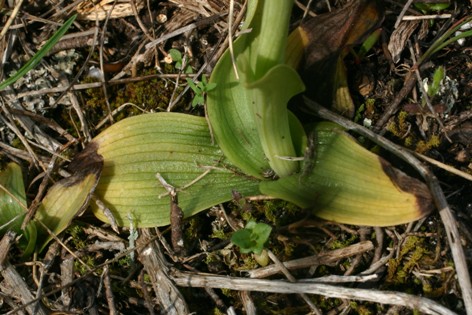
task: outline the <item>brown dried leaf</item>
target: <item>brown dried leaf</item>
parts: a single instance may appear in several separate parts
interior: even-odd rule
[[[406,45],[407,40],[409,39],[411,35],[417,28],[420,23],[419,19],[418,21],[405,21],[401,22],[397,28],[393,32],[390,37],[390,40],[388,44],[388,49],[392,57],[393,62],[396,63],[400,60],[400,55],[404,49]]]
[[[344,56],[350,47],[363,41],[383,20],[383,11],[378,0],[362,0],[360,1],[352,1],[339,10],[314,17],[301,26],[300,35],[308,43],[305,47],[305,59],[302,68],[304,81],[307,86],[307,96],[321,104],[331,107],[345,116],[350,117],[354,114],[354,105],[347,84],[347,76],[343,61]]]

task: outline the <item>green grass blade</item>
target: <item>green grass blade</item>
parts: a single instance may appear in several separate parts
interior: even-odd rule
[[[54,34],[38,52],[22,67],[12,76],[6,80],[0,83],[0,90],[2,90],[8,86],[12,84],[22,77],[32,69],[37,66],[42,59],[49,51],[63,36],[65,34],[76,18],[77,15],[74,15],[68,19]]]

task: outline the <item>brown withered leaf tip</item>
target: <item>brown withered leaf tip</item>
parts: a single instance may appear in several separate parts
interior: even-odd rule
[[[307,87],[306,96],[327,107],[331,107],[336,111],[346,117],[352,118],[354,114],[354,108],[350,105],[351,101],[337,98],[339,89],[343,87],[347,88],[347,75],[343,60],[349,48],[362,42],[370,35],[372,31],[379,27],[384,19],[384,11],[380,0],[359,0],[350,2],[340,9],[314,17],[301,24],[301,33],[307,42],[301,67],[302,78]]]
[[[379,157],[382,168],[387,175],[398,188],[405,192],[410,193],[416,197],[417,208],[421,215],[423,217],[430,213],[434,209],[434,205],[432,197],[430,192],[426,184],[417,179],[410,176],[406,174],[400,170],[394,167],[387,161]]]
[[[68,169],[73,175],[59,182],[65,187],[73,186],[79,183],[87,176],[91,174],[95,175],[97,179],[97,184],[103,167],[103,157],[97,153],[98,145],[94,142],[90,142],[87,146],[83,151],[76,155],[69,165]]]
[[[381,1],[377,0],[360,0],[356,1],[352,1],[340,9],[332,12],[319,15],[308,20],[301,25],[302,29],[309,41],[305,51],[305,60],[304,69],[310,68],[313,64],[337,54],[342,50],[351,46],[362,42],[374,29],[379,27],[384,19],[384,11]]]

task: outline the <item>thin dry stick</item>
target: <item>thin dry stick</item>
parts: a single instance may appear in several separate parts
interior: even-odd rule
[[[138,240],[138,247],[146,246],[144,249],[139,251],[138,259],[142,264],[150,277],[157,298],[163,309],[163,314],[182,315],[190,314],[186,303],[183,297],[173,282],[168,275],[168,271],[169,269],[159,245],[155,242],[148,243],[152,237],[148,229],[143,229],[140,237]]]
[[[0,40],[3,38],[8,31],[11,25],[16,17],[23,2],[23,0],[19,0],[16,4],[14,9],[11,14],[9,18],[3,27],[3,28],[0,34]]]
[[[241,291],[250,291],[269,292],[287,294],[295,294],[300,293],[321,295],[331,298],[349,299],[367,301],[376,303],[405,306],[412,309],[417,310],[426,314],[456,315],[457,314],[434,301],[429,299],[400,292],[384,291],[369,289],[351,288],[335,285],[307,283],[300,280],[296,283],[292,283],[279,280],[253,279],[231,277],[225,276],[218,276],[210,274],[199,274],[187,272],[174,271],[172,279],[178,286],[189,287],[201,287],[222,288]]]
[[[150,49],[159,44],[169,39],[177,36],[187,32],[196,28],[200,26],[207,25],[212,23],[221,17],[225,15],[226,14],[220,14],[212,16],[211,16],[207,18],[204,18],[196,22],[188,24],[188,25],[162,36],[157,39],[152,41],[145,46],[146,49]]]
[[[149,239],[149,243],[138,244],[135,248],[125,250],[119,253],[114,257],[101,264],[94,266],[91,270],[91,268],[87,266],[88,270],[86,273],[70,282],[43,294],[42,297],[43,298],[56,294],[67,288],[68,288],[81,281],[92,274],[96,275],[96,271],[102,269],[106,266],[115,263],[132,252],[136,250],[137,251],[143,250],[151,242],[155,241],[158,237],[154,237]],[[16,315],[20,311],[24,309],[30,305],[39,301],[40,301],[39,297],[32,300],[4,314],[7,315]],[[73,256],[77,259],[76,255]],[[0,250],[1,253],[1,247]]]
[[[268,250],[268,255],[270,259],[274,262],[277,267],[285,276],[291,283],[296,283],[297,281],[295,278],[284,265],[272,252],[272,251]],[[323,314],[321,312],[314,304],[309,298],[306,294],[302,293],[300,294],[299,294],[306,303],[315,314],[319,315]]]
[[[108,23],[110,16],[112,11],[115,6],[116,2],[114,2],[112,7],[111,9],[107,14],[103,27],[101,34],[100,41],[99,57],[101,73],[105,73],[104,68],[104,40]],[[101,81],[104,94],[105,103],[106,103],[108,111],[108,117],[110,122],[114,124],[114,119],[112,115],[111,105],[110,104],[108,94],[108,90],[106,84],[106,79],[104,75],[100,77],[100,81]],[[97,26],[96,25],[97,29],[99,24],[98,19],[96,22]]]
[[[116,308],[115,303],[114,294],[113,296],[112,286],[109,273],[109,267],[108,265],[104,267],[103,276],[103,281],[105,288],[105,292],[108,308],[109,306],[109,313],[110,315],[114,315],[119,314],[119,313]]]
[[[0,101],[2,103],[2,107],[6,118],[4,118],[1,114],[0,117],[0,121],[2,121],[10,130],[14,132],[17,137],[19,138],[29,154],[34,165],[41,167],[44,171],[45,168],[42,162],[37,156],[36,154],[31,147],[25,136],[21,133],[17,127],[14,122],[14,118],[8,110],[6,105],[5,105],[3,101]]]
[[[321,253],[316,255],[283,262],[284,267],[291,270],[306,268],[318,265],[330,265],[342,259],[353,256],[356,254],[363,253],[374,249],[374,244],[370,241],[366,241],[358,243],[343,248]],[[262,278],[271,276],[280,272],[280,270],[277,265],[270,265],[268,266],[248,271],[249,276],[252,278]]]
[[[139,16],[135,1],[133,0],[131,1],[131,4],[132,10],[135,18],[139,26],[144,33],[147,38],[151,41],[153,41],[155,38],[150,34],[149,30],[144,24]]]
[[[421,91],[424,99],[430,112],[434,117],[438,123],[441,128],[441,130],[444,130],[444,126],[443,123],[435,111],[435,110],[431,102],[431,100],[427,92],[422,83],[423,81],[421,77],[420,73],[417,67],[414,67],[413,70],[417,79],[418,84]],[[408,44],[413,64],[417,64],[417,59],[416,61],[415,53],[410,40],[408,40]],[[445,137],[448,137],[446,133],[444,133]]]
[[[306,98],[304,99],[314,111],[315,114],[323,118],[334,122],[349,130],[351,130],[365,137],[391,152],[415,168],[425,180],[429,187],[445,228],[452,254],[465,307],[467,314],[472,315],[472,289],[471,280],[464,252],[460,242],[460,236],[455,219],[448,204],[445,196],[437,179],[434,174],[413,155],[401,147],[365,128],[347,119],[324,108],[315,102]]]
[[[94,82],[90,83],[73,84],[72,86],[62,87],[47,88],[39,90],[32,90],[19,93],[16,96],[17,99],[22,98],[28,96],[35,96],[53,93],[65,92],[69,90],[76,91],[94,88],[100,88],[103,84],[100,82]],[[156,78],[169,79],[177,78],[178,74],[153,74],[132,78],[114,79],[107,81],[107,85],[114,85],[125,84],[134,82],[145,81]],[[179,77],[182,78],[195,77],[195,74],[183,74]],[[71,82],[77,82],[76,78]],[[84,64],[88,63],[88,58]],[[93,48],[91,51],[93,52]],[[60,99],[61,97],[57,98]]]
[[[430,15],[412,16],[403,16],[402,20],[405,21],[418,20],[437,19],[449,19],[453,16],[450,14],[436,14],[434,15]]]
[[[387,108],[385,108],[381,116],[375,125],[373,129],[383,134],[386,130],[384,127],[392,115],[397,111],[400,104],[407,95],[411,92],[414,87],[416,83],[416,77],[410,73],[409,73],[404,80],[404,84],[400,91],[396,93],[395,97],[391,104],[389,104]]]
[[[406,4],[404,6],[402,10],[397,18],[396,22],[394,26],[395,30],[398,27],[402,20],[404,15],[411,5],[413,1],[414,0],[408,0]]]
[[[416,156],[422,159],[435,166],[453,174],[461,177],[467,180],[472,181],[472,175],[469,174],[465,172],[458,170],[458,169],[446,164],[419,153],[413,152]]]

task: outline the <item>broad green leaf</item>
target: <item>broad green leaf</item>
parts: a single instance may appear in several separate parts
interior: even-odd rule
[[[21,168],[17,163],[8,163],[4,169],[0,171],[0,228],[0,232],[2,233],[9,229],[13,230],[17,233],[21,233],[21,226],[27,207],[25,190]]]
[[[22,77],[32,69],[38,65],[41,60],[48,52],[64,35],[70,27],[75,20],[78,15],[74,15],[68,19],[53,35],[37,53],[22,67],[12,76],[6,80],[0,83],[0,90],[2,90],[6,87],[12,84]]]
[[[233,234],[231,238],[232,243],[240,247],[240,251],[243,253],[248,253],[252,252],[252,250],[256,248],[256,242],[252,237],[252,233],[253,232],[248,229],[243,228],[233,233]]]
[[[276,109],[277,113],[284,112],[278,120],[282,125],[277,126],[278,134],[283,134],[285,141],[289,142],[291,138],[288,125],[286,103],[282,110],[278,105],[274,106],[268,102],[274,91],[271,86],[259,85],[255,83],[264,78],[273,67],[278,66],[284,61],[289,19],[293,1],[282,0],[268,1],[249,1],[247,19],[244,28],[251,31],[242,35],[233,44],[234,56],[237,61],[239,80],[235,75],[229,49],[224,53],[215,68],[210,79],[210,83],[216,83],[215,89],[208,93],[207,108],[212,130],[218,143],[228,160],[238,167],[247,174],[259,178],[263,178],[263,174],[274,166],[273,152],[267,148],[281,147],[281,154],[290,155],[294,149],[287,150],[288,145],[284,143],[278,146],[266,142],[267,136],[275,130],[264,129],[259,120],[273,122],[277,120],[260,108],[270,107],[269,111]],[[279,95],[286,91],[289,97],[284,96],[284,101],[293,96],[293,90],[281,88]],[[282,81],[286,84],[293,76]],[[248,88],[251,84],[258,87],[254,89]],[[278,136],[271,139],[281,139]],[[287,164],[285,160],[280,164]],[[286,175],[283,170],[281,176]],[[296,83],[300,84],[298,77]],[[289,173],[295,171],[294,167]]]
[[[210,83],[216,83],[216,88],[208,92],[207,99],[207,110],[209,118],[211,122],[211,127],[217,143],[221,148],[228,160],[239,168],[245,173],[254,177],[263,178],[262,174],[270,168],[259,139],[258,133],[251,108],[252,92],[245,88],[245,84],[236,79],[231,60],[230,52],[227,50],[222,56],[214,69],[210,78]],[[246,45],[248,34],[244,34],[233,43],[235,57],[238,58],[243,54]]]
[[[386,161],[361,146],[338,126],[332,123],[320,123],[316,129],[316,135],[317,147],[315,159],[315,165],[308,176],[304,177],[297,174],[274,181],[262,181],[259,189],[264,194],[292,202],[300,207],[312,209],[315,215],[324,219],[349,224],[376,226],[387,226],[401,224],[419,219],[427,214],[433,209],[432,200],[426,185],[394,168]]]
[[[53,238],[52,234],[57,235],[66,229],[69,225],[73,218],[81,214],[86,208],[93,192],[99,180],[101,171],[103,164],[103,158],[96,153],[96,148],[93,144],[88,146],[86,150],[82,151],[71,163],[69,168],[73,174],[69,177],[61,180],[54,184],[48,191],[41,203],[35,217],[36,221],[41,221],[38,225],[38,243],[37,247],[41,252],[45,247]]]
[[[23,255],[27,256],[33,252],[36,241],[36,227],[33,221],[26,226],[26,231],[21,230],[21,225],[26,214],[27,204],[22,172],[20,166],[15,163],[8,163],[6,167],[0,173],[0,235],[2,235],[8,230],[14,231],[18,234],[23,234],[23,236],[20,240],[20,246],[23,251]]]
[[[104,158],[104,165],[100,181],[96,189],[96,195],[110,209],[119,225],[128,226],[130,215],[138,227],[150,227],[168,225],[170,220],[170,198],[162,185],[156,178],[156,173],[160,173],[167,183],[175,187],[178,193],[178,202],[186,218],[217,204],[232,199],[232,190],[236,190],[245,196],[258,195],[258,181],[243,173],[226,159],[218,146],[212,144],[209,129],[205,118],[176,113],[156,113],[127,118],[106,129],[91,142],[98,147],[98,153]],[[93,211],[100,220],[107,221],[107,217],[93,204]]]

